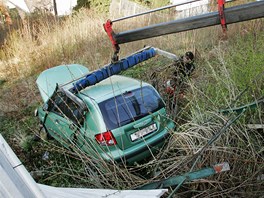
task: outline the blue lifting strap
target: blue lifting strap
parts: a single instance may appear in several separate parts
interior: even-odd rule
[[[84,78],[77,81],[77,82],[73,83],[73,88],[69,89],[72,93],[76,93],[89,86],[94,85],[107,78],[113,75],[119,74],[120,72],[128,69],[138,64],[155,56],[156,52],[154,48],[150,48],[132,55],[125,58],[115,63],[110,64],[103,68],[95,71],[89,74],[85,77]]]

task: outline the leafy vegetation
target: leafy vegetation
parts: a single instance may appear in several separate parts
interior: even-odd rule
[[[100,13],[107,13],[109,9],[110,4],[110,0],[78,0],[77,2],[77,6],[74,7],[75,10],[78,10],[82,8],[86,8],[95,10]]]
[[[73,150],[69,151],[63,148],[54,140],[43,140],[39,142],[34,141],[34,135],[39,133],[37,120],[33,115],[33,111],[41,102],[35,82],[36,76],[45,69],[62,64],[78,63],[85,65],[91,70],[97,69],[109,62],[113,52],[110,43],[104,33],[102,25],[108,17],[104,15],[97,14],[90,10],[80,10],[80,12],[63,20],[50,23],[50,18],[44,17],[30,25],[26,24],[17,31],[11,33],[1,51],[0,74],[1,82],[5,82],[0,85],[0,131],[30,172],[38,182],[55,186],[87,187],[102,188],[130,189],[150,181],[166,178],[172,175],[188,172],[196,159],[194,154],[206,144],[221,129],[228,119],[236,114],[219,114],[220,109],[237,107],[263,98],[264,83],[263,78],[264,44],[264,23],[263,19],[229,25],[227,39],[223,39],[220,27],[213,27],[121,45],[121,57],[129,54],[141,48],[146,44],[166,50],[180,55],[187,51],[193,51],[195,55],[196,72],[186,83],[188,88],[183,98],[177,100],[177,109],[168,109],[170,116],[178,126],[176,131],[168,141],[167,146],[154,158],[147,162],[130,167],[99,161],[95,161],[72,145]],[[194,169],[199,169],[219,162],[228,161],[231,166],[231,171],[203,180],[184,185],[178,196],[183,197],[213,197],[218,196],[227,197],[242,196],[246,197],[250,196],[257,197],[263,195],[263,182],[262,178],[264,153],[263,129],[249,129],[248,124],[263,124],[264,108],[262,102],[254,109],[248,109],[238,121],[232,124],[220,138],[205,150]],[[159,90],[168,104],[171,99],[167,97],[164,91],[164,83],[171,78],[173,70],[164,68],[172,62],[156,56],[154,59],[141,64],[123,74],[151,82],[149,77],[153,71],[158,71],[157,81]],[[139,25],[137,21],[129,25]],[[124,28],[117,24],[116,28]]]
[[[168,0],[133,0],[136,2],[142,5],[152,8],[156,8],[168,5],[170,4],[170,1]]]

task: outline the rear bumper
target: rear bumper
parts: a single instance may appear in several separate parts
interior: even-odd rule
[[[173,124],[175,123],[170,122],[167,127],[167,129],[165,129],[161,132],[160,133],[158,139],[155,135],[154,140],[147,140],[142,146],[134,148],[132,148],[128,150],[117,150],[107,153],[109,152],[105,153],[102,154],[103,158],[108,161],[112,161],[113,160],[118,163],[125,163],[130,164],[132,163],[141,161],[149,157],[153,153],[157,151],[164,145],[165,141],[169,136],[169,131],[173,129],[175,125]]]
[[[168,132],[160,138],[143,147],[142,147],[136,151],[135,152],[126,154],[115,159],[115,161],[119,163],[121,162],[132,163],[136,161],[140,161],[150,156],[152,151],[159,149],[164,144],[166,139],[168,138],[169,134]]]

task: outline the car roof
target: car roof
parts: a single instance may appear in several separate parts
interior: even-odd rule
[[[100,82],[95,85],[88,87],[80,92],[79,95],[81,98],[85,98],[87,95],[98,103],[113,97],[113,96],[117,96],[127,91],[130,91],[141,87],[148,86],[149,86],[149,84],[145,82],[135,79],[119,75],[114,75]]]

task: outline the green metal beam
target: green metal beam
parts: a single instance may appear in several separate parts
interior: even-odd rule
[[[257,108],[260,103],[264,103],[264,97],[262,98],[257,100],[251,103],[243,105],[243,106],[231,108],[220,110],[219,113],[221,113],[225,114],[233,112],[240,113],[244,110],[248,108]]]
[[[135,189],[138,190],[151,189],[166,188],[178,185],[184,182],[192,181],[195,180],[211,176],[212,175],[217,174],[217,173],[230,170],[229,165],[229,164],[225,162],[226,163],[219,164],[212,167],[210,167],[195,171],[183,174],[183,175],[174,176],[163,180],[154,182],[141,186]]]

